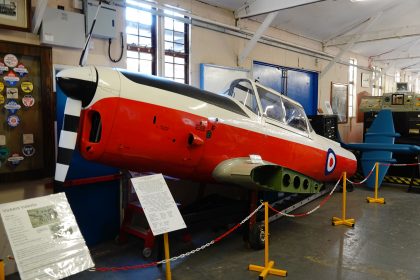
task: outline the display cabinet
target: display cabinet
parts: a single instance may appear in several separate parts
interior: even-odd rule
[[[52,53],[51,48],[24,44],[5,42],[0,42],[0,174],[0,184],[4,182],[35,179],[52,176],[54,165],[55,144],[54,137],[54,105],[52,91]]]

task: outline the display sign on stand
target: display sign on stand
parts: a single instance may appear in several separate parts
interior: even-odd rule
[[[157,174],[153,175],[145,176],[130,179],[135,190],[148,222],[154,236],[161,234],[164,234],[164,242],[166,266],[166,279],[171,280],[169,245],[168,232],[175,231],[181,229],[186,228],[186,225],[164,179],[162,174]]]
[[[24,200],[15,202],[0,204],[0,213],[12,250],[19,272],[21,279],[61,279],[88,269],[93,267],[94,265],[89,252],[66,197],[64,193],[57,193],[52,195]]]
[[[186,225],[163,177],[162,174],[154,174],[156,175],[151,175],[133,178],[131,180],[150,227],[154,236],[186,228]]]

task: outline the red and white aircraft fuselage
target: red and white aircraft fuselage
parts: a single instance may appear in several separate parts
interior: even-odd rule
[[[128,170],[159,172],[171,176],[206,182],[220,181],[215,172],[224,162],[235,170],[233,159],[247,158],[251,155],[261,159],[260,164],[276,165],[298,172],[320,182],[337,180],[344,171],[351,175],[356,171],[356,159],[352,153],[342,148],[340,144],[318,135],[312,129],[300,104],[272,90],[245,79],[233,82],[225,95],[219,95],[163,79],[115,69],[96,67],[85,67],[65,70],[58,74],[57,81],[65,94],[74,100],[81,100],[82,106],[78,139],[79,149],[84,158]],[[78,109],[66,108],[67,113]]]

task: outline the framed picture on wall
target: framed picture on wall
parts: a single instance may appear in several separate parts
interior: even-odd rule
[[[348,117],[348,85],[346,84],[334,83],[332,81],[331,86],[331,97],[330,95],[331,106],[334,114],[337,115],[338,121],[338,123],[347,123]]]
[[[30,22],[31,4],[31,0],[2,0],[0,3],[0,28],[6,29],[10,29],[22,31],[30,32]]]
[[[370,84],[370,74],[368,73],[361,73],[361,87],[366,88],[368,88]]]

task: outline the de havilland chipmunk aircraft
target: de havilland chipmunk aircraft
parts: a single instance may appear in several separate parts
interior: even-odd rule
[[[324,181],[338,181],[344,171],[350,176],[356,171],[357,162],[354,155],[335,142],[316,134],[312,128],[301,105],[280,93],[247,79],[234,80],[223,94],[216,94],[161,78],[128,71],[101,67],[89,66],[63,70],[57,76],[57,83],[68,98],[66,104],[63,128],[60,135],[55,181],[64,182],[76,142],[82,156],[87,159],[123,169],[145,172],[155,172],[179,178],[205,182],[216,182],[232,184],[253,189],[300,193],[318,193]]]

